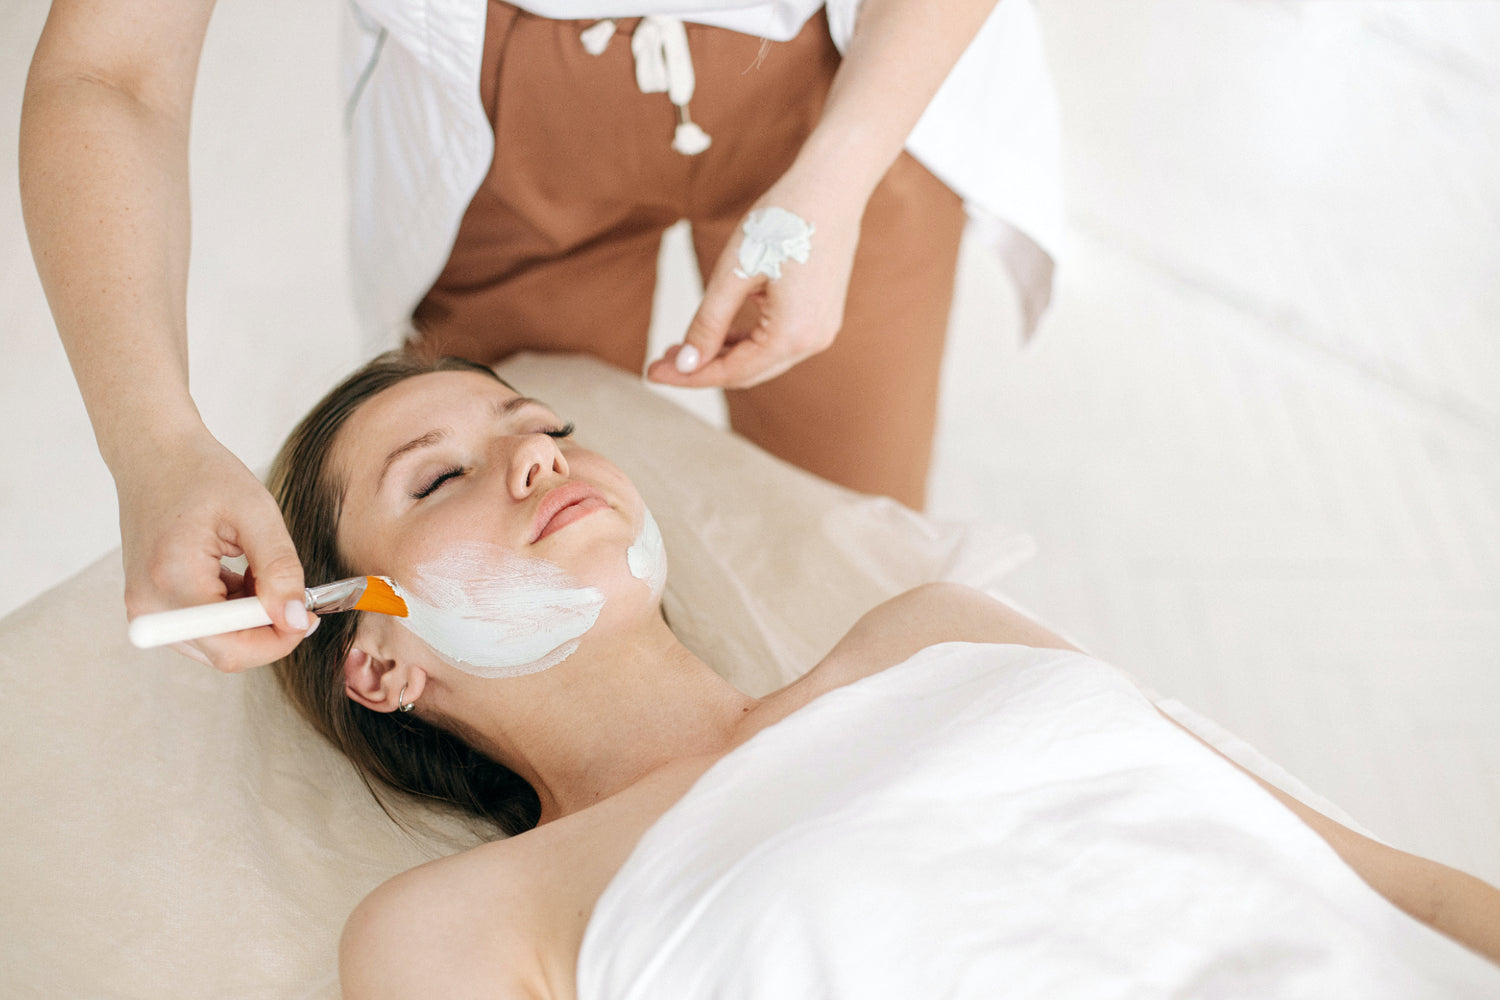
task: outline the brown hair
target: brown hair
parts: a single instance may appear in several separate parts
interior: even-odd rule
[[[387,813],[392,814],[380,786],[454,805],[513,834],[535,827],[541,806],[534,789],[517,774],[477,750],[456,735],[413,714],[375,712],[353,702],[345,693],[343,664],[352,647],[362,611],[326,616],[318,630],[272,667],[282,688],[297,710],[350,761]],[[453,357],[427,361],[397,350],[374,358],[335,387],[305,416],[283,445],[271,468],[269,486],[280,507],[310,586],[356,575],[337,547],[337,532],[346,482],[329,459],[338,433],[359,407],[384,390],[412,377],[441,371],[473,371],[506,383],[487,367]]]

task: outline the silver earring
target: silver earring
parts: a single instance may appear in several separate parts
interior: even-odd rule
[[[405,703],[403,698],[408,684],[404,684],[398,696],[398,710],[404,713],[413,711],[415,707],[415,703]]]

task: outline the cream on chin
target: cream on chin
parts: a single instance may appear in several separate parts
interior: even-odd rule
[[[635,541],[627,551],[627,561],[631,574],[649,585],[653,599],[659,600],[664,592],[667,573],[667,560],[663,540],[656,522],[649,509],[643,505],[642,524]]]

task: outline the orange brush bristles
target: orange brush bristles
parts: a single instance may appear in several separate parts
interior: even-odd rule
[[[355,610],[370,611],[405,618],[408,614],[407,605],[403,599],[395,593],[389,581],[380,576],[368,576],[366,589],[355,605]]]

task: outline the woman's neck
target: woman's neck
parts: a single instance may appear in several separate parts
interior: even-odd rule
[[[746,715],[760,702],[739,692],[682,645],[659,618],[627,636],[612,636],[609,642],[585,643],[571,657],[549,670],[485,687],[485,696],[466,726],[489,752],[529,782],[539,795],[543,823],[568,815],[623,790],[663,765],[685,758],[723,752],[735,744]]]

